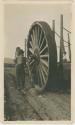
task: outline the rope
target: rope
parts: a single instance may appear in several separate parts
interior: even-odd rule
[[[71,32],[65,28],[63,27],[64,30],[71,34]]]
[[[56,32],[54,33],[60,38],[61,38],[59,34]],[[66,41],[63,39],[64,42],[70,44],[68,45],[72,45]]]

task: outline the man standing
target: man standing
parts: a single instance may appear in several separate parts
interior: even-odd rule
[[[21,49],[17,47],[16,49],[15,58],[16,62],[15,60],[16,64],[16,75],[17,89],[19,90],[23,90],[24,89],[25,77],[25,70],[24,66],[25,64],[24,51]],[[17,50],[17,48],[18,48],[18,49]]]

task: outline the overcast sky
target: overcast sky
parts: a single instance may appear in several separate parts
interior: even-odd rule
[[[64,22],[64,27],[70,30],[71,32],[71,5],[69,4],[6,4],[4,8],[4,19],[5,17],[4,21],[5,25],[4,24],[5,31],[4,29],[5,33],[5,57],[9,57],[14,58],[14,55],[16,47],[19,46],[23,49],[24,49],[24,41],[26,37],[27,39],[28,32],[30,28],[30,27],[34,21],[46,21],[50,26],[51,28],[52,26],[52,20],[55,19],[56,26],[55,27],[56,32],[60,33],[60,14],[63,14]],[[67,40],[67,34],[64,30],[64,39]],[[58,45],[59,42],[59,40],[56,35],[56,41]]]

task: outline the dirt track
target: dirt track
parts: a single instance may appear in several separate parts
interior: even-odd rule
[[[8,121],[24,120],[40,120],[39,116],[38,116],[34,110],[29,104],[25,98],[23,98],[23,96],[21,92],[16,89],[16,83],[14,75],[13,77],[13,72],[15,75],[15,70],[12,69],[12,67],[10,72],[10,68],[8,69],[6,69],[5,72],[5,106],[4,104],[5,108],[4,106],[5,112],[4,110],[5,114],[5,120]]]
[[[66,93],[51,92],[47,92],[42,94],[37,94],[33,88],[31,88],[28,92],[27,90],[27,95],[22,95],[22,93],[17,90],[16,89],[15,72],[16,71],[12,68],[8,68],[6,69],[5,70],[5,120],[48,120],[46,119],[51,120],[70,120],[71,118],[71,108],[70,101],[71,99],[70,94]],[[27,79],[27,83],[28,85],[28,81]],[[36,101],[37,103],[37,104],[35,103]],[[42,116],[42,117],[39,116],[43,115]],[[30,95],[28,94],[31,93]]]

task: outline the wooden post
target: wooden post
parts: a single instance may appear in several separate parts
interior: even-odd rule
[[[52,41],[55,42],[55,20],[52,20]],[[52,71],[53,75],[53,79],[54,77],[54,73],[56,72]],[[54,62],[55,61],[51,62],[54,63]]]
[[[70,41],[69,32],[68,34],[68,45],[69,57],[70,63],[71,61],[71,52]]]
[[[61,15],[60,20],[60,65],[63,65],[63,15]]]
[[[61,15],[60,18],[60,59],[59,70],[59,74],[60,84],[61,82],[60,86],[62,89],[63,82],[63,78],[64,80],[63,75],[63,46],[64,48],[63,44],[64,46],[63,41],[63,15]]]
[[[53,40],[53,42],[57,43],[55,41],[55,20],[52,20],[52,40]],[[55,83],[57,79],[57,64],[56,65],[54,65],[54,70],[52,72],[53,73],[53,81],[51,81]],[[52,63],[56,63],[54,61]],[[57,54],[57,51],[56,51],[56,54]],[[56,46],[57,47],[57,46]],[[57,48],[56,48],[57,49]]]

